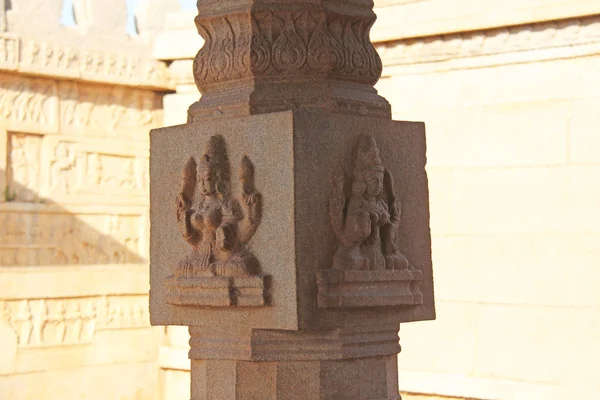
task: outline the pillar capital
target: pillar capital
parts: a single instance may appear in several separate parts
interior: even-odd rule
[[[199,0],[198,5],[199,14],[195,19],[198,30],[206,42],[194,60],[194,78],[203,97],[189,108],[189,120],[195,121],[218,116],[240,116],[303,108],[387,118],[391,116],[390,105],[373,87],[381,76],[382,63],[369,38],[370,30],[376,19],[372,1],[356,0],[275,1],[255,0],[231,0],[227,1]]]

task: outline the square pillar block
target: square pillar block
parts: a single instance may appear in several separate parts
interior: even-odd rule
[[[424,124],[308,110],[296,110],[244,117],[222,118],[151,131],[151,284],[150,301],[152,325],[190,325],[193,399],[398,399],[396,361],[399,323],[435,319]],[[215,200],[205,201],[203,195],[216,188]]]

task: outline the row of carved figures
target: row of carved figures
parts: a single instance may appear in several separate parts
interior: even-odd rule
[[[233,196],[230,189],[231,173],[225,142],[223,136],[211,136],[200,159],[190,158],[183,169],[180,192],[176,200],[176,217],[183,237],[193,250],[178,263],[174,270],[174,276],[186,278],[208,277],[217,275],[232,276],[244,276],[260,274],[259,262],[248,247],[248,243],[260,225],[262,214],[262,197],[255,187],[255,168],[247,156],[242,158],[238,172],[241,191],[237,197]],[[335,175],[329,204],[330,222],[339,242],[338,249],[333,259],[332,268],[340,270],[412,270],[409,260],[398,249],[398,233],[401,217],[401,203],[396,191],[391,173],[383,166],[374,137],[363,135],[358,140],[354,157],[354,168],[349,178],[342,169]]]
[[[148,327],[148,313],[145,307],[140,304],[112,305],[105,295],[99,299],[86,301],[72,300],[54,302],[50,300],[22,300],[13,305],[5,301],[0,304],[1,322],[9,324],[16,334],[19,347],[31,347],[76,344],[84,344],[93,342],[96,332],[102,330]],[[50,307],[48,303],[54,303]]]
[[[58,84],[51,80],[21,78],[17,79],[9,75],[3,75],[0,80],[0,119],[47,125],[56,124],[58,115],[57,105],[59,105],[63,123],[67,126],[99,128],[103,128],[103,133],[108,137],[117,137],[115,130],[128,130],[146,128],[156,125],[158,120],[157,116],[158,110],[156,106],[156,94],[150,91],[127,89],[122,87],[108,88],[99,88],[72,82],[62,82]],[[117,135],[122,138],[122,132]],[[137,136],[130,136],[134,140]]]

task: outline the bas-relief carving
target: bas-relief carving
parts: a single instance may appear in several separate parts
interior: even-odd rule
[[[398,248],[398,232],[401,215],[401,202],[397,195],[392,175],[382,164],[377,144],[374,138],[364,135],[359,137],[356,148],[351,179],[347,179],[344,170],[337,171],[334,175],[329,205],[330,222],[339,244],[334,256],[331,270],[319,271],[317,279],[319,284],[319,302],[321,307],[342,306],[412,305],[422,302],[422,296],[418,290],[417,284],[422,278],[422,274],[412,266]],[[379,297],[367,294],[368,289],[378,288]],[[359,297],[364,300],[356,302]],[[361,283],[366,286],[360,289]]]
[[[40,135],[36,135],[9,133],[8,154],[8,176],[7,195],[11,201],[34,202],[39,199],[40,183],[40,159],[42,147],[42,141],[43,137]]]
[[[0,69],[6,68],[7,69],[12,70],[17,68],[18,60],[18,47],[19,43],[17,39],[13,36],[3,35],[0,33]],[[0,27],[0,32],[3,30]]]
[[[142,225],[141,216],[127,215],[77,215],[50,213],[14,212],[0,212],[0,266],[58,265],[113,264],[138,263],[143,261],[141,233],[139,229]]]
[[[264,305],[264,278],[261,274],[259,262],[249,249],[248,243],[260,225],[262,214],[262,197],[255,187],[254,176],[254,167],[248,157],[244,156],[238,172],[241,190],[239,198],[233,198],[231,191],[231,172],[225,142],[221,136],[211,136],[204,152],[197,161],[192,157],[187,161],[182,174],[181,190],[177,198],[176,214],[179,227],[184,239],[192,248],[191,253],[177,263],[174,269],[172,277],[168,278],[171,290],[168,301],[173,304],[208,305]],[[199,195],[195,203],[194,196],[198,185]]]
[[[374,84],[381,75],[382,68],[381,61],[369,39],[369,33],[375,17],[327,16],[322,12],[297,11],[264,11],[251,13],[251,27],[246,21],[249,15],[237,14],[214,18],[205,18],[202,14],[196,18],[197,29],[207,42],[196,57],[194,63],[194,74],[198,87],[202,92],[204,85],[253,76],[276,76],[291,74],[324,73],[343,76],[345,80]]]
[[[389,118],[391,114],[390,104],[372,88],[382,74],[382,63],[369,38],[369,32],[375,20],[371,3],[362,3],[355,8],[332,3],[287,5],[266,3],[258,7],[238,8],[235,13],[226,13],[228,9],[211,2],[200,5],[200,12],[196,20],[197,29],[206,42],[195,57],[193,67],[195,83],[204,96],[188,109],[188,121],[193,122],[220,116],[251,115],[292,109],[305,108]]]
[[[379,150],[374,139],[368,136],[361,136],[358,143],[351,187],[351,195],[347,199],[344,191],[346,186],[344,172],[339,170],[334,179],[332,194],[330,200],[330,214],[331,224],[340,244],[333,261],[333,268],[344,270],[408,269],[409,263],[405,256],[399,252],[396,243],[401,214],[401,205],[395,194],[393,179],[388,170],[383,167],[379,155]]]
[[[65,134],[76,133],[107,138],[127,138],[135,140],[142,140],[145,136],[141,135],[140,131],[149,129],[158,125],[160,121],[159,112],[156,103],[157,96],[154,92],[121,87],[105,88],[99,88],[71,82],[60,82],[59,91],[61,111],[61,121],[65,124]]]
[[[0,321],[9,325],[16,334],[18,348],[50,347],[93,343],[97,332],[106,330],[147,328],[149,324],[146,298],[138,299],[130,297],[124,298],[110,298],[103,296],[94,298],[44,299],[28,299],[12,301],[0,301]]]
[[[0,120],[3,119],[10,123],[13,122],[19,127],[27,123],[29,127],[33,124],[44,129],[44,131],[48,130],[48,126],[53,127],[57,126],[57,91],[56,84],[52,81],[48,81],[40,79],[31,79],[0,74]]]
[[[38,135],[11,133],[8,136],[8,164],[7,172],[8,180],[6,200],[21,202],[38,202],[44,196],[56,199],[59,196],[70,196],[69,201],[77,200],[77,196],[93,195],[98,196],[135,196],[141,199],[148,195],[148,157],[132,156],[92,151],[97,145],[83,141],[55,140]]]
[[[92,195],[129,196],[133,195],[141,197],[146,197],[148,190],[148,158],[91,152],[72,143],[61,141],[56,144],[52,153],[51,162],[51,183],[50,190],[53,195]]]
[[[67,78],[75,78],[90,81],[116,84],[154,86],[163,88],[170,86],[167,67],[163,62],[130,54],[85,50],[79,50],[62,44],[26,39],[19,39],[13,35],[1,34],[0,40],[4,39],[7,43],[11,42],[11,49],[18,49],[21,41],[22,55],[14,51],[11,65],[23,72]],[[4,66],[0,57],[0,69]]]

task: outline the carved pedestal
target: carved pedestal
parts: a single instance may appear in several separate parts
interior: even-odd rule
[[[344,271],[328,269],[317,272],[318,304],[320,308],[343,308],[401,306],[417,306],[423,304],[423,296],[420,291],[419,286],[422,280],[422,273],[418,270],[410,270],[356,271]]]
[[[266,303],[266,285],[267,277],[263,276],[234,277],[222,276],[196,278],[178,277],[173,276],[166,279],[169,290],[166,296],[168,303],[174,305],[200,306],[207,307],[227,307],[231,306],[250,307],[264,306]]]

